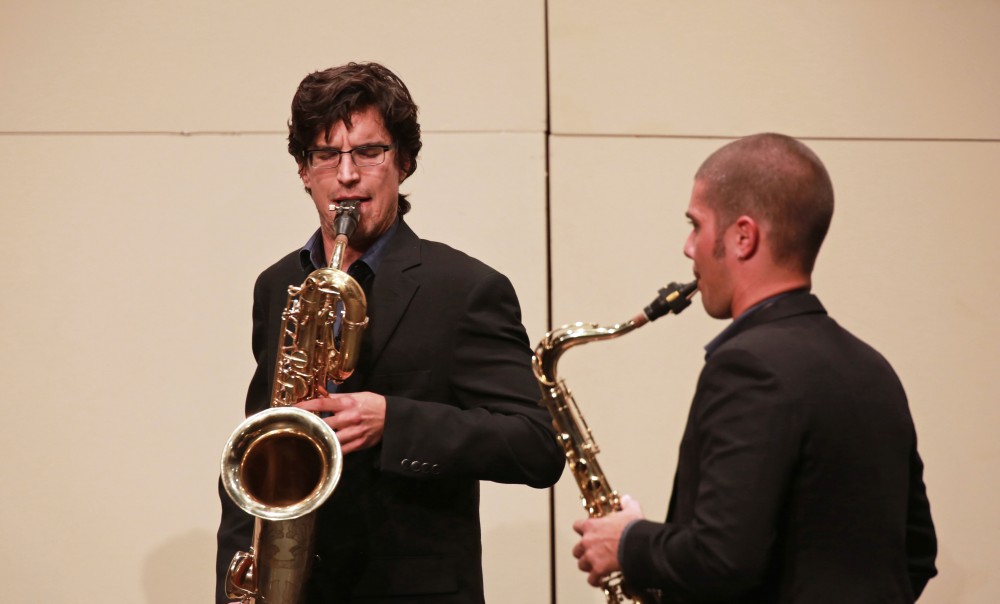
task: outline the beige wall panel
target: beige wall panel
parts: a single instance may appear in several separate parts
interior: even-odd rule
[[[899,0],[789,3],[782,0],[702,2],[631,0],[610,5],[594,0],[555,0],[550,3],[552,130],[557,133],[730,136],[771,129],[803,136],[839,137],[1000,138],[1000,74],[995,59],[1000,53],[1000,3],[984,1]]]
[[[1000,327],[990,302],[1000,293],[1000,280],[995,267],[1000,248],[990,229],[1000,218],[1000,200],[989,176],[1000,161],[1000,145],[983,143],[915,143],[820,141],[809,143],[827,163],[839,195],[833,225],[815,274],[815,289],[837,320],[888,356],[907,387],[927,469],[925,475],[940,539],[939,578],[932,581],[921,601],[936,604],[992,602],[1000,599],[1000,582],[991,568],[1000,551],[993,536],[1000,528],[993,505],[1000,485],[1000,448],[994,433],[1000,417],[996,404],[1000,381],[993,366],[1000,355]],[[584,320],[608,324],[625,321],[650,301],[661,283],[690,278],[690,263],[681,253],[688,230],[684,219],[693,173],[704,158],[725,141],[555,137],[552,142],[553,302],[555,324]],[[559,365],[602,449],[601,462],[614,488],[639,498],[648,517],[660,519],[665,515],[682,429],[703,357],[703,346],[726,325],[708,318],[697,301],[682,316],[669,316],[621,338],[572,350]],[[603,602],[599,592],[588,587],[569,552],[576,540],[571,521],[582,516],[575,486],[565,477],[556,488],[557,588],[559,602]],[[604,149],[599,165],[593,166],[595,148]]]
[[[167,3],[137,2],[126,0],[41,0],[33,3],[3,0],[0,24],[0,131],[279,131],[287,117],[291,93],[306,73],[352,60],[381,60],[405,79],[420,107],[425,130],[543,130],[545,115],[543,6],[535,0],[517,0],[501,3],[388,0],[345,4],[312,0],[291,4],[274,0],[249,2],[181,0]]]
[[[2,441],[6,457],[17,451],[26,463],[2,465],[4,484],[19,485],[23,496],[3,501],[4,567],[20,580],[9,584],[11,602],[53,601],[130,602],[206,601],[213,585],[214,529],[219,516],[215,485],[222,444],[242,416],[242,402],[252,368],[249,346],[251,288],[257,271],[300,239],[312,221],[307,212],[290,212],[302,195],[281,149],[282,137],[8,136],[0,138],[0,153],[11,177],[2,179],[0,274],[18,296],[5,296],[0,317],[5,384],[14,404],[3,406]]]
[[[7,176],[0,181],[0,279],[8,286],[0,310],[0,352],[6,403],[0,412],[0,453],[13,463],[0,464],[0,481],[15,495],[0,502],[0,564],[8,578],[5,602],[207,602],[213,588],[214,536],[219,514],[215,486],[222,443],[242,417],[243,398],[253,366],[249,348],[251,289],[258,271],[306,239],[317,223],[280,136],[9,136],[0,137],[0,160]],[[413,202],[412,223],[424,236],[450,242],[506,271],[521,294],[528,328],[537,333],[544,325],[544,190],[541,135],[427,135],[421,169],[405,186]],[[482,495],[487,590],[491,601],[548,602],[548,493],[525,487],[486,485]],[[511,174],[519,174],[516,195],[507,183]]]

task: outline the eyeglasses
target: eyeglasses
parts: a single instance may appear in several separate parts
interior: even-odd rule
[[[342,155],[350,154],[355,167],[362,167],[379,165],[384,162],[386,152],[396,147],[395,143],[388,145],[365,145],[346,150],[324,147],[307,149],[303,152],[310,168],[318,170],[333,169],[340,165]]]

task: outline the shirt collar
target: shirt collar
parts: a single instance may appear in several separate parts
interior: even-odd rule
[[[719,346],[733,335],[746,321],[749,317],[758,311],[771,305],[783,298],[792,294],[807,291],[806,289],[796,289],[777,294],[761,301],[753,305],[745,311],[704,347],[706,352],[706,357],[712,354]]]
[[[326,256],[321,229],[317,230],[300,250],[300,261],[305,270],[310,271],[322,267],[326,267]],[[380,236],[365,252],[357,262],[364,262],[371,270],[373,274],[377,272],[379,266],[385,255],[389,242],[398,230],[399,218],[397,218],[389,229]]]

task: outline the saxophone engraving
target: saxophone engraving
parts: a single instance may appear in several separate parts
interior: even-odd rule
[[[608,326],[580,322],[563,326],[546,334],[535,349],[532,365],[542,391],[541,405],[548,410],[559,441],[564,450],[570,470],[581,494],[581,502],[590,517],[602,517],[621,509],[619,494],[611,487],[597,460],[599,449],[577,405],[565,383],[557,374],[558,360],[565,351],[572,347],[586,343],[620,337],[668,313],[680,313],[688,306],[697,290],[697,281],[685,284],[672,283],[658,291],[658,296],[642,312],[623,324]],[[619,571],[604,579],[602,589],[609,604],[644,601],[645,597],[629,594]]]
[[[355,279],[339,269],[349,239],[359,220],[355,201],[334,206],[336,239],[330,266],[313,271],[300,286],[290,286],[281,324],[280,339],[269,408],[246,419],[235,430],[224,448],[222,463],[222,482],[228,494],[239,507],[256,518],[251,551],[236,553],[226,576],[226,595],[247,604],[300,604],[312,564],[316,511],[332,493],[340,477],[343,463],[341,448],[333,429],[315,414],[290,405],[324,394],[328,380],[340,384],[354,372],[363,333],[367,325],[365,292]]]

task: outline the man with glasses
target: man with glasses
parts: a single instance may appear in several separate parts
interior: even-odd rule
[[[352,274],[366,291],[368,321],[355,373],[329,395],[298,404],[301,408],[321,413],[336,432],[344,453],[344,469],[336,491],[317,513],[316,563],[307,589],[307,603],[390,602],[483,603],[479,501],[479,480],[547,487],[557,482],[565,462],[545,411],[537,405],[538,389],[530,367],[531,354],[516,295],[508,279],[475,259],[442,244],[419,239],[402,218],[411,208],[399,185],[415,171],[421,143],[416,106],[400,78],[378,63],[350,64],[307,75],[293,99],[287,149],[297,162],[299,175],[318,212],[320,226],[307,243],[264,271],[255,284],[252,341],[257,368],[247,392],[247,415],[268,407],[288,285],[298,285],[316,268],[328,266],[334,246],[334,206],[355,201],[361,218],[338,267]],[[217,602],[226,602],[223,587],[227,567],[236,550],[248,550],[253,521],[220,491],[223,511],[219,532]]]

